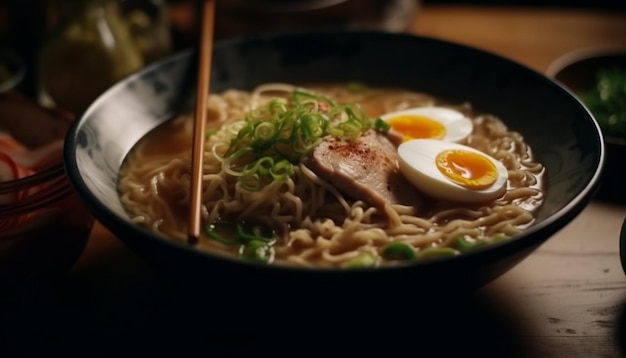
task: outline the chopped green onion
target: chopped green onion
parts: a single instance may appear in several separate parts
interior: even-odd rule
[[[370,252],[362,252],[356,257],[348,261],[341,265],[341,268],[346,269],[358,269],[371,268],[376,266],[377,260],[376,256]]]
[[[359,124],[354,122],[349,121],[347,122],[340,123],[338,127],[342,132],[344,137],[354,138],[358,137],[361,133],[362,132],[362,128]]]
[[[374,123],[374,128],[378,131],[383,133],[387,133],[391,127],[388,123],[380,118],[377,118]]]
[[[231,175],[236,176],[240,176],[243,174],[243,170],[237,163],[240,161],[246,163],[245,157],[247,159],[252,152],[249,148],[243,148],[234,153],[230,154],[229,156],[225,157],[222,164],[226,171]]]
[[[473,240],[471,241],[461,237],[456,238],[454,246],[457,250],[463,253],[498,242],[507,239],[507,235],[499,234],[490,237],[479,239]]]
[[[223,220],[219,220],[205,226],[205,231],[210,238],[225,242],[231,244],[246,244],[253,241],[273,242],[276,238],[276,233],[272,229],[262,225],[248,224],[244,222],[240,222],[236,223]]]
[[[273,260],[275,253],[274,248],[267,243],[263,241],[259,240],[253,240],[248,243],[242,246],[240,250],[240,258],[251,261],[255,262],[264,263],[269,263]]]
[[[248,191],[257,191],[261,186],[261,182],[260,178],[258,174],[254,172],[244,172],[239,178],[239,183],[241,187]]]
[[[208,139],[213,135],[216,134],[216,131],[214,130],[207,130],[205,133],[205,139],[209,140]]]
[[[276,131],[275,124],[268,122],[261,122],[257,123],[254,129],[254,139],[251,145],[255,150],[264,150],[271,147],[273,144]]]
[[[211,239],[230,246],[239,244],[236,235],[236,226],[234,223],[226,221],[216,221],[205,226],[205,233],[207,237]]]
[[[258,175],[263,176],[267,176],[275,165],[274,160],[270,157],[264,157],[259,159],[255,162],[248,165],[252,165],[252,168],[248,168],[249,171],[258,173]]]
[[[411,260],[415,258],[415,250],[409,245],[405,243],[399,242],[393,242],[388,245],[383,249],[382,254],[385,259],[392,260]]]
[[[416,257],[419,259],[425,259],[436,258],[449,257],[457,255],[458,251],[452,248],[446,247],[430,247],[417,252]]]
[[[222,162],[223,167],[229,175],[237,176],[245,189],[255,191],[273,181],[284,181],[295,174],[294,166],[300,163],[328,135],[340,138],[355,138],[368,129],[375,128],[374,121],[365,114],[361,107],[355,104],[339,105],[328,98],[301,90],[295,90],[288,99],[274,99],[248,112],[245,119],[237,133],[231,140]]]
[[[330,105],[335,105],[334,101],[326,97],[319,95],[307,92],[303,90],[301,90],[297,89],[293,91],[292,96],[292,100],[298,101],[302,98],[314,100],[318,101],[322,101]]]
[[[285,160],[280,161],[270,168],[270,174],[274,180],[284,180],[289,177],[294,173],[293,165],[289,161]]]
[[[236,232],[239,242],[245,245],[253,241],[260,241],[268,243],[274,241],[276,236],[274,231],[264,226],[258,225],[253,225],[249,226],[242,223],[236,223]]]
[[[466,239],[462,237],[457,237],[454,243],[454,247],[459,251],[463,253],[468,252],[481,247],[486,246],[488,242],[485,240],[481,240],[469,241]]]

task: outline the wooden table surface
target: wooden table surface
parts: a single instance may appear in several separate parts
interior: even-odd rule
[[[619,357],[623,351],[622,340],[626,338],[626,278],[620,265],[618,239],[622,222],[626,215],[626,206],[595,200],[577,218],[516,267],[469,297],[458,297],[459,305],[466,304],[471,313],[445,317],[447,330],[426,336],[416,336],[407,349],[416,352],[439,352],[445,355],[481,356],[558,357]],[[49,292],[34,292],[28,309],[32,311],[26,318],[14,315],[15,337],[0,337],[23,353],[33,352],[84,353],[86,340],[91,355],[120,355],[147,324],[154,325],[161,309],[155,305],[153,295],[164,294],[152,286],[156,276],[152,269],[96,222],[87,248],[51,301]],[[626,45],[626,14],[592,11],[530,8],[427,5],[421,9],[409,32],[458,42],[497,53],[543,73],[552,61],[567,52],[585,47],[608,44]],[[245,344],[232,333],[213,337],[200,355],[211,356],[211,345]],[[433,341],[454,346],[461,336],[469,337],[461,342],[476,342],[466,348],[433,350],[429,344],[436,335],[450,338]],[[323,336],[311,338],[311,344],[324,344]],[[186,327],[163,327],[163,330],[181,331]],[[294,352],[294,357],[303,355],[308,349],[304,345],[299,354]],[[372,338],[376,339],[376,332],[386,327],[374,327]],[[45,349],[32,349],[38,344],[47,344]],[[146,350],[152,356],[158,355],[158,351]],[[181,350],[185,355],[193,352]],[[147,347],[156,342],[146,342]],[[45,343],[36,343],[43,338]]]

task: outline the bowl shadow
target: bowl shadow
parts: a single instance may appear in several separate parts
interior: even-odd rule
[[[502,297],[489,297],[474,291],[439,292],[428,296],[418,289],[377,292],[372,287],[352,296],[305,297],[285,295],[280,301],[268,301],[264,292],[253,292],[248,296],[237,299],[224,300],[228,295],[204,290],[158,276],[150,280],[140,280],[123,285],[113,282],[97,287],[91,286],[74,277],[58,288],[38,292],[34,300],[5,313],[0,332],[7,342],[0,349],[0,353],[29,355],[46,354],[83,354],[88,351],[92,356],[108,356],[120,353],[145,356],[295,356],[396,356],[466,356],[473,354],[484,356],[525,357],[519,334],[503,312]]]

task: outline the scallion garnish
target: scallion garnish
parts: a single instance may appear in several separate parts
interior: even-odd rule
[[[250,224],[243,222],[232,222],[224,220],[219,220],[205,226],[205,233],[208,238],[229,246],[240,245],[239,250],[240,258],[257,262],[269,263],[273,260],[274,254],[274,250],[273,245],[277,239],[276,234],[272,229],[262,225]]]
[[[438,258],[449,257],[457,255],[458,251],[452,248],[448,247],[430,247],[421,250],[417,252],[416,257],[418,259],[425,259]]]
[[[205,233],[207,237],[211,239],[219,242],[225,245],[231,246],[239,244],[239,241],[236,237],[236,226],[234,223],[227,221],[215,221],[205,226]]]
[[[382,254],[385,259],[392,260],[411,260],[415,258],[415,252],[414,248],[409,245],[405,243],[399,242],[392,242],[383,249]]]
[[[293,165],[297,165],[327,136],[342,138],[355,138],[368,129],[382,130],[382,126],[378,125],[356,104],[338,105],[329,98],[302,90],[295,90],[288,99],[275,99],[248,112],[244,123],[238,132],[231,141],[222,161],[225,170],[231,175],[238,176],[243,188],[254,191],[273,181],[284,181],[295,173]]]
[[[275,238],[275,234],[274,231],[264,226],[258,225],[246,225],[242,223],[238,223],[236,226],[236,231],[239,242],[243,244],[247,244],[253,241],[262,241],[266,243],[274,242]]]
[[[387,122],[380,118],[377,118],[374,123],[374,126],[376,130],[383,133],[387,133],[391,127]]]
[[[481,247],[483,247],[496,242],[501,241],[507,238],[504,234],[499,234],[494,236],[478,239],[473,239],[469,240],[462,237],[456,238],[454,244],[454,248],[463,253],[471,251]]]
[[[356,257],[348,261],[341,265],[341,268],[346,269],[362,269],[375,267],[377,263],[377,257],[370,252],[362,252]]]
[[[484,240],[476,240],[470,241],[462,237],[457,237],[454,243],[454,247],[461,252],[468,252],[481,247],[485,246],[488,242]]]
[[[240,258],[251,261],[255,262],[264,263],[268,263],[272,261],[274,257],[274,248],[267,243],[263,241],[257,240],[253,240],[247,244],[242,246],[240,250]]]

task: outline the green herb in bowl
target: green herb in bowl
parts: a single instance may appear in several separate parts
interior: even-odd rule
[[[626,68],[606,68],[598,70],[596,77],[596,81],[594,87],[587,91],[581,94],[581,99],[589,109],[597,120],[605,136],[626,139]]]

